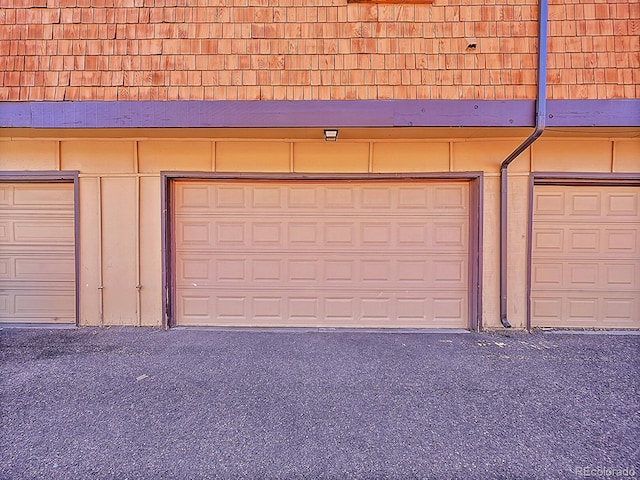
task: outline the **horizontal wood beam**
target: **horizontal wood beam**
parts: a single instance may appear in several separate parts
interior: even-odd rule
[[[4,102],[0,102],[0,127],[9,128],[227,128],[363,127],[534,127],[535,100],[365,100],[311,101],[164,101]],[[547,104],[548,115],[547,127],[586,127],[590,126],[623,127],[640,126],[640,99],[625,100],[550,100]]]

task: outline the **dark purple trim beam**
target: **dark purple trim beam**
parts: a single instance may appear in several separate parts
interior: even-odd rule
[[[15,125],[12,118],[0,113],[1,126],[40,128],[150,128],[201,127],[206,128],[229,127],[387,127],[433,126],[455,127],[466,126],[528,126],[533,114],[533,104],[529,101],[460,101],[365,100],[361,101],[196,101],[134,102],[32,102],[28,114],[22,104],[5,104],[10,110],[12,105],[16,106]]]
[[[331,127],[460,127],[464,126],[487,127],[526,127],[532,124],[534,112],[534,102],[526,100],[508,101],[432,100],[367,100],[355,101],[345,100],[341,101],[163,101],[131,102],[37,102],[0,104],[0,127],[47,128],[171,128],[190,127],[194,128]]]
[[[0,128],[2,127],[31,128],[31,111],[36,102],[2,102],[0,105]]]
[[[546,127],[557,127],[640,127],[640,99],[630,99],[626,100],[619,99],[615,100],[547,100],[547,114]]]
[[[352,127],[534,127],[535,100],[362,100],[310,101],[151,101],[133,102],[127,101],[105,102],[0,102],[0,127],[27,128],[190,128]],[[547,127],[585,127],[589,126],[626,127],[640,126],[640,99],[626,100],[557,100],[548,102]]]

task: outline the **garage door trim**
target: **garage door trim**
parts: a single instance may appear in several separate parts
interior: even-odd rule
[[[79,282],[80,276],[80,260],[79,213],[79,171],[62,171],[4,171],[0,172],[0,182],[5,183],[23,182],[26,183],[73,183],[74,209],[74,268],[75,300],[75,321],[72,325],[79,326],[80,304],[80,286]],[[48,324],[39,324],[39,326],[46,327]]]
[[[527,235],[528,241],[527,249],[526,296],[527,300],[526,311],[526,327],[528,331],[532,331],[532,309],[531,305],[532,283],[533,253],[533,221],[534,207],[533,203],[535,186],[544,185],[573,186],[640,186],[640,174],[636,173],[600,173],[592,172],[578,173],[556,172],[532,172],[530,177],[529,194],[529,202],[528,229]]]
[[[374,181],[469,181],[469,249],[468,253],[469,271],[468,289],[469,301],[469,329],[478,331],[482,329],[482,263],[483,179],[483,172],[477,172],[382,174],[300,174],[242,173],[224,174],[208,172],[161,172],[161,203],[163,211],[161,221],[162,249],[163,325],[166,329],[175,326],[176,315],[175,310],[175,270],[173,254],[173,207],[171,195],[172,182],[184,180],[241,181],[269,182],[302,180],[307,181]]]

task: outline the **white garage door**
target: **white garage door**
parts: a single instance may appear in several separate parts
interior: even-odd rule
[[[74,226],[74,190],[72,184],[52,183],[18,183],[0,183],[0,322],[13,323],[74,323],[76,319],[75,306],[75,249]]]
[[[640,328],[640,188],[629,186],[573,186],[539,185],[534,188],[531,287],[531,320],[534,327]]]
[[[175,286],[175,325],[370,327],[467,327],[469,323],[468,260],[469,228],[469,191],[467,182],[315,182],[311,181],[269,182],[200,181],[185,180],[173,182]]]

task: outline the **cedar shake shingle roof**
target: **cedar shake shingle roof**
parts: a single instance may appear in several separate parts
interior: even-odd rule
[[[252,100],[349,99],[534,99],[537,56],[537,0],[438,0],[432,5],[348,4],[346,0],[320,0],[312,3],[299,0],[5,0],[0,15],[0,100],[23,101],[50,100],[170,100],[243,99]],[[635,0],[550,0],[549,13],[548,96],[554,99],[640,98],[640,4]]]

